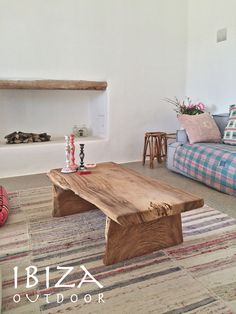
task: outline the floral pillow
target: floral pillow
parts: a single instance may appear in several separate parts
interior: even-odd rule
[[[190,115],[186,114],[178,115],[178,119],[180,122],[181,126],[185,129],[189,139],[190,144],[192,144],[200,142],[210,142],[219,143],[221,140],[221,135],[219,130],[212,116],[208,113],[203,113],[195,115]]]
[[[225,128],[224,134],[223,141],[225,144],[236,145],[236,106],[235,104],[230,106],[230,113],[228,123],[226,127]]]
[[[5,223],[8,217],[10,207],[9,205],[8,196],[6,191],[1,185],[0,188],[0,228]]]

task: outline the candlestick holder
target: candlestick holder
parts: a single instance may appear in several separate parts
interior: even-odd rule
[[[75,162],[75,146],[74,142],[75,136],[76,135],[72,134],[70,136],[70,168],[73,170],[77,171],[78,167],[78,166]]]
[[[84,159],[85,155],[84,152],[84,148],[85,144],[79,144],[80,146],[80,152],[79,156],[80,158],[80,162],[79,171],[86,171],[86,168],[84,164]]]
[[[65,165],[62,169],[61,172],[64,173],[72,173],[76,171],[76,170],[71,168],[70,165],[70,140],[69,136],[65,136],[65,143],[66,141],[65,150],[65,156],[66,158]]]

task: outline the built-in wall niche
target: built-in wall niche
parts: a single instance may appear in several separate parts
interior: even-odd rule
[[[84,124],[88,127],[90,136],[86,140],[105,138],[108,136],[108,103],[106,91],[82,90],[51,90],[9,89],[0,90],[0,140],[3,145],[4,141],[4,136],[14,131],[33,132],[37,133],[46,132],[52,136],[52,143],[62,141],[65,134],[70,134],[74,125],[80,126]]]

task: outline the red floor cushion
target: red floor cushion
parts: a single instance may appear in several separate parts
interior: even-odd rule
[[[6,190],[5,191],[4,187],[0,186],[0,227],[5,223],[8,217],[10,207],[9,205],[8,196]]]

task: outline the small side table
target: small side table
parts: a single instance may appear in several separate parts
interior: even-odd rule
[[[146,131],[144,140],[143,161],[143,165],[145,164],[146,158],[146,157],[150,157],[150,168],[153,168],[153,163],[155,158],[157,158],[158,163],[161,163],[166,156],[167,152],[167,133],[163,132],[147,132]],[[149,151],[149,154],[146,153]]]

